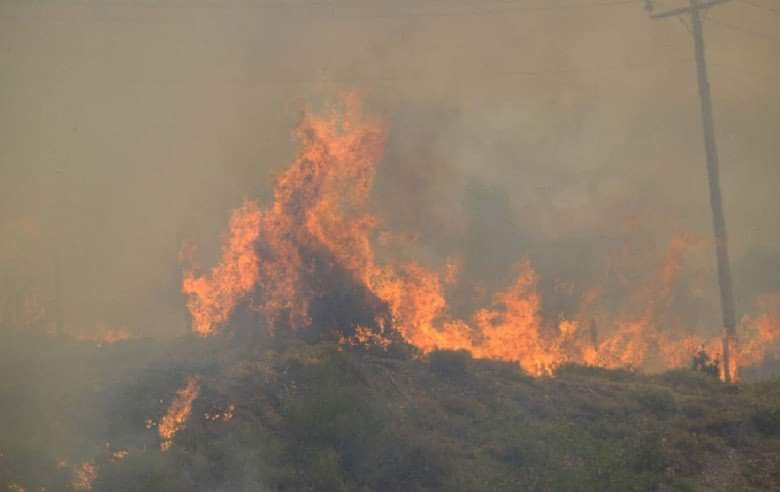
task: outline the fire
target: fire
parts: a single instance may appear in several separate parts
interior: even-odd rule
[[[459,280],[462,268],[462,260],[454,257],[449,257],[446,262],[443,277],[445,285],[450,286],[456,285]]]
[[[739,340],[731,340],[732,367],[730,367],[732,380],[736,380],[738,368],[761,363],[767,355],[780,355],[780,348],[778,344],[780,340],[780,294],[761,297],[757,303],[757,309],[758,314],[753,317],[747,316],[742,320]]]
[[[234,417],[235,413],[235,405],[231,403],[222,411],[217,411],[213,414],[208,412],[204,413],[204,419],[211,422],[220,421],[225,422],[229,422]]]
[[[414,262],[380,261],[374,251],[374,243],[384,244],[404,235],[384,230],[380,220],[366,211],[376,166],[382,155],[385,137],[381,123],[362,115],[358,98],[347,97],[343,112],[332,111],[321,117],[306,114],[295,133],[301,145],[298,157],[276,179],[272,203],[266,209],[249,200],[233,213],[221,260],[205,277],[190,271],[185,272],[182,290],[187,296],[195,333],[207,336],[226,323],[240,302],[262,315],[269,332],[281,328],[296,330],[311,327],[340,330],[342,343],[389,344],[391,330],[425,354],[438,349],[467,349],[476,357],[516,362],[532,375],[550,374],[560,364],[571,362],[609,367],[675,367],[688,364],[700,345],[715,351],[717,339],[705,339],[687,330],[665,329],[662,316],[670,304],[688,252],[704,242],[684,233],[673,237],[661,266],[635,293],[631,309],[607,322],[608,331],[600,338],[595,320],[587,318],[598,302],[601,288],[588,289],[576,318],[549,323],[540,314],[542,299],[537,287],[538,277],[529,261],[519,263],[515,280],[505,289],[495,294],[490,305],[477,310],[467,319],[452,318],[445,291],[459,281],[460,261],[450,257],[439,271]],[[762,351],[767,341],[777,339],[777,322],[759,317],[757,336],[739,350],[742,363],[758,359],[753,353]]]
[[[476,358],[489,358],[519,363],[524,369],[533,374],[548,373],[554,368],[560,357],[555,340],[549,342],[542,337],[543,325],[539,313],[541,299],[536,290],[537,276],[527,261],[518,266],[518,272],[515,280],[509,288],[496,294],[492,306],[477,311],[470,322],[454,319],[439,321],[445,315],[447,304],[443,295],[439,278],[416,267],[389,288],[379,294],[390,303],[399,331],[405,339],[425,353],[439,349],[457,350],[462,349],[469,350]]]
[[[130,337],[129,333],[123,329],[108,329],[100,333],[98,340],[98,346],[110,345],[118,342],[128,340]]]
[[[87,491],[92,490],[94,481],[97,477],[97,466],[89,462],[84,462],[74,468],[71,484],[74,491]]]
[[[215,327],[225,322],[241,297],[251,290],[257,280],[258,260],[253,248],[259,234],[260,216],[258,208],[253,202],[247,201],[242,207],[234,211],[230,220],[230,235],[223,249],[221,263],[212,269],[208,276],[198,276],[191,270],[185,274],[182,291],[189,296],[188,306],[193,318],[193,328],[199,335],[207,335],[212,333]]]
[[[98,347],[102,347],[124,341],[131,338],[130,334],[125,328],[119,327],[113,327],[103,324],[98,324],[94,330],[78,332],[73,335],[76,339],[94,342]]]
[[[192,403],[198,397],[200,389],[196,379],[190,377],[185,386],[177,391],[177,397],[173,400],[159,424],[158,430],[161,440],[161,450],[166,452],[172,445],[174,436],[177,432],[185,427],[189,419],[192,409]]]
[[[392,343],[390,339],[384,336],[380,333],[376,333],[365,327],[358,325],[355,329],[355,334],[350,337],[340,336],[339,341],[340,345],[362,346],[373,345],[387,351]]]

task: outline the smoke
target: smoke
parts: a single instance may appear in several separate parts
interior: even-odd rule
[[[106,436],[135,450],[160,448],[156,433],[138,437],[145,418],[162,415],[187,377],[217,358],[217,350],[139,340],[108,346],[117,337],[166,339],[189,332],[191,321],[182,291],[181,245],[198,244],[197,257],[204,267],[217,263],[230,214],[248,198],[270,204],[273,179],[294,157],[297,144],[292,133],[305,108],[318,109],[347,89],[361,91],[369,114],[386,126],[386,146],[368,204],[385,228],[409,239],[400,250],[379,249],[379,253],[439,266],[452,258],[460,267],[460,282],[451,289],[452,315],[464,319],[512,282],[512,265],[528,258],[538,275],[542,318],[600,318],[601,311],[644,310],[659,288],[655,278],[672,240],[682,234],[702,241],[688,252],[673,290],[665,293],[661,322],[695,327],[708,336],[720,333],[710,216],[691,46],[686,29],[675,22],[650,22],[638,4],[581,7],[579,1],[449,2],[256,3],[239,1],[71,2],[8,0],[0,3],[0,292],[0,392],[8,399],[1,439],[27,460],[12,470],[0,458],[0,486],[25,477],[33,484],[41,462],[54,469],[64,456],[62,483],[70,483],[70,472],[100,456],[100,476],[109,481],[114,447],[94,444]],[[780,147],[775,131],[780,110],[780,71],[773,42],[705,23],[738,316],[752,312],[757,298],[780,290],[780,266],[777,194]],[[757,10],[732,1],[710,14],[774,34],[776,27]],[[225,450],[236,476],[250,484],[261,481],[254,454]],[[55,333],[61,323],[65,333],[105,344],[97,353],[64,338],[27,339],[11,332]],[[213,386],[207,379],[192,415],[225,410],[228,401],[209,396]],[[187,359],[186,367],[171,367],[170,359]]]
[[[316,106],[345,88],[360,88],[372,110],[388,123],[388,151],[377,176],[373,207],[387,224],[418,237],[411,255],[434,262],[451,255],[463,257],[464,275],[489,291],[506,282],[506,264],[528,256],[538,268],[544,290],[573,281],[579,290],[610,267],[604,263],[617,251],[635,247],[634,265],[658,263],[670,237],[679,229],[709,238],[710,223],[695,88],[686,31],[678,25],[648,21],[638,7],[574,8],[534,12],[511,6],[368,4],[312,8],[206,4],[188,7],[176,2],[153,7],[119,2],[100,5],[5,2],[2,7],[2,105],[2,258],[4,299],[34,296],[52,319],[59,296],[67,330],[88,334],[99,325],[120,327],[135,335],[162,337],[183,333],[189,324],[179,289],[181,271],[175,259],[183,241],[198,242],[203,263],[216,258],[226,217],[246,196],[268,201],[272,175],[288,162],[294,150],[290,132],[305,105]],[[773,160],[778,144],[767,132],[777,114],[776,67],[766,43],[707,25],[707,34],[722,160],[723,186],[740,313],[748,310],[757,292],[778,287],[767,280],[779,267],[772,247],[778,241],[773,198],[779,172]],[[709,307],[714,314],[713,264],[705,247],[696,261]],[[574,301],[550,300],[545,310],[572,310]],[[719,15],[758,16],[727,5]],[[706,315],[705,324],[718,326],[717,315]],[[56,294],[58,264],[62,294]],[[462,292],[464,304],[475,294]]]

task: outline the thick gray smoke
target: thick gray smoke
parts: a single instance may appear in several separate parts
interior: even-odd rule
[[[688,32],[676,22],[651,22],[638,5],[580,6],[576,3],[364,2],[331,4],[226,2],[5,2],[0,5],[0,92],[3,144],[0,148],[0,290],[6,307],[32,294],[52,320],[60,298],[65,329],[86,335],[102,326],[122,328],[134,335],[162,337],[186,332],[188,320],[179,291],[180,269],[175,258],[183,241],[195,241],[206,266],[216,257],[228,214],[245,196],[268,200],[273,174],[286,165],[295,150],[291,132],[304,106],[316,107],[344,90],[361,90],[371,111],[388,122],[388,148],[378,173],[373,206],[390,227],[419,236],[413,255],[426,262],[457,254],[464,259],[464,276],[489,290],[504,284],[510,264],[526,256],[537,266],[546,290],[573,283],[578,292],[602,275],[616,252],[633,248],[639,271],[659,261],[673,232],[685,230],[708,240],[710,224],[694,75]],[[773,43],[710,23],[706,25],[725,198],[739,311],[746,312],[757,294],[780,288],[777,218],[773,201],[780,174],[776,161],[780,144],[770,131],[778,113],[777,68]],[[774,27],[758,10],[735,4],[721,7],[712,19],[740,19],[771,32]],[[716,306],[711,251],[707,246],[694,254],[707,306]],[[573,309],[573,301],[549,299],[544,308],[551,313]],[[716,314],[701,321],[718,326]],[[62,295],[57,297],[57,264]]]

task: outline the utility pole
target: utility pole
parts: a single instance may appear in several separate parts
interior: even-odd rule
[[[652,0],[645,0],[645,8],[654,20],[690,14],[692,32],[694,43],[703,132],[706,156],[706,164],[713,224],[722,315],[722,319],[725,330],[723,341],[723,372],[725,381],[730,382],[736,378],[736,318],[728,251],[727,235],[721,195],[718,154],[715,139],[710,88],[707,71],[701,12],[730,0],[689,0],[689,6],[654,14]]]

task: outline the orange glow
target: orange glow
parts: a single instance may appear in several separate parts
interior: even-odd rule
[[[229,422],[234,417],[235,413],[235,405],[231,403],[222,411],[218,411],[214,413],[204,413],[204,419],[211,422],[221,421],[224,422]]]
[[[452,317],[445,290],[461,281],[461,263],[456,257],[448,258],[441,272],[415,262],[379,261],[373,246],[408,242],[411,235],[385,230],[380,220],[366,211],[377,163],[381,159],[385,138],[381,123],[363,116],[357,97],[346,97],[343,112],[330,111],[321,118],[307,113],[295,132],[301,146],[297,158],[276,178],[272,203],[264,209],[249,201],[234,212],[220,263],[205,277],[186,271],[182,290],[187,296],[195,332],[206,336],[227,322],[239,302],[247,297],[248,307],[260,313],[270,329],[304,329],[316,323],[331,323],[314,317],[324,311],[330,316],[339,309],[346,312],[337,322],[348,325],[322,327],[345,330],[340,343],[390,345],[389,329],[425,354],[438,349],[467,349],[476,357],[515,362],[533,375],[549,375],[560,365],[569,362],[614,368],[621,367],[656,370],[689,365],[701,345],[713,354],[719,354],[718,337],[706,338],[685,327],[668,326],[664,316],[669,310],[690,250],[704,246],[704,242],[685,233],[674,236],[658,269],[632,289],[629,303],[621,313],[600,316],[603,334],[595,321],[603,288],[587,287],[575,316],[550,322],[541,317],[542,298],[537,288],[538,277],[529,261],[520,262],[514,282],[494,295],[491,303],[462,320]],[[767,341],[777,339],[777,319],[757,318],[757,333],[738,349],[740,362],[758,361]],[[350,299],[345,305],[321,305],[334,299]],[[575,284],[560,283],[570,296]]]
[[[114,461],[122,461],[128,457],[129,453],[128,451],[124,449],[120,449],[120,450],[113,451],[111,454],[111,459]]]
[[[74,491],[87,491],[92,490],[94,481],[97,477],[97,468],[93,463],[85,462],[73,468],[73,474],[71,484]]]
[[[78,332],[73,336],[80,340],[95,342],[98,347],[101,347],[114,344],[123,341],[130,339],[130,333],[125,329],[120,327],[113,327],[102,324],[98,324],[95,329],[88,332],[84,331]]]
[[[451,257],[447,259],[443,276],[443,278],[445,285],[450,286],[456,285],[459,281],[462,268],[462,262],[459,258]]]
[[[380,333],[376,333],[365,327],[358,325],[355,330],[355,335],[348,337],[340,336],[339,341],[340,345],[363,346],[372,345],[380,347],[382,350],[387,351],[392,342]]]
[[[260,213],[257,205],[247,200],[242,207],[234,211],[230,220],[230,235],[223,249],[221,262],[211,270],[208,276],[198,276],[192,271],[186,271],[181,291],[188,296],[187,304],[193,319],[193,330],[200,335],[207,335],[212,333],[215,327],[225,322],[240,299],[252,289],[257,280],[258,259],[253,246],[259,234]]]
[[[199,385],[196,379],[190,377],[185,386],[177,391],[177,395],[168,408],[165,414],[159,423],[158,430],[161,440],[161,450],[166,452],[172,445],[174,435],[186,426],[192,410],[192,404],[199,394]]]

